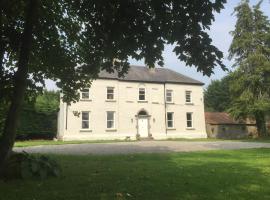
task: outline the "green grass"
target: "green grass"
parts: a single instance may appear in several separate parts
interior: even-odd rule
[[[59,161],[63,168],[63,176],[59,178],[53,178],[43,181],[20,181],[0,182],[0,199],[3,200],[71,200],[110,200],[117,199],[116,194],[124,197],[119,199],[159,200],[250,200],[258,199],[259,200],[270,199],[270,149],[254,149],[250,150],[216,151],[185,153],[153,154],[122,155],[106,156],[68,156],[50,155]]]
[[[17,141],[14,146],[17,147],[27,147],[31,146],[48,145],[54,145],[71,144],[75,144],[94,143],[101,143],[120,142],[130,142],[130,140],[105,140],[81,141],[64,141],[44,140],[28,140],[26,141]],[[196,139],[192,139],[176,138],[178,139],[174,139],[160,140],[161,141],[183,141],[198,142],[202,142],[221,141],[230,141],[234,142],[234,141],[253,142],[265,142],[269,143],[270,142],[270,138],[262,139],[245,139],[229,140],[219,139],[205,138],[199,139],[201,138]]]
[[[26,141],[19,141],[15,142],[15,147],[28,147],[32,146],[49,145],[55,145],[72,144],[76,144],[93,143],[102,143],[119,142],[125,142],[123,141],[129,142],[125,140],[94,140],[88,141],[90,140],[74,141],[63,141],[45,140],[28,140]]]

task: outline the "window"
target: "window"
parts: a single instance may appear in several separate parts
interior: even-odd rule
[[[186,99],[186,103],[191,103],[192,102],[191,95],[191,91],[186,91],[186,95],[185,93]]]
[[[192,113],[186,113],[187,124],[187,128],[192,128],[193,126],[192,117]]]
[[[110,129],[114,128],[115,126],[114,118],[115,114],[115,112],[113,111],[108,111],[107,114],[107,128]]]
[[[169,128],[173,128],[174,126],[174,122],[173,117],[174,113],[172,112],[167,112],[167,127]]]
[[[172,94],[172,90],[166,90],[166,102],[173,102]]]
[[[90,97],[89,92],[89,88],[84,88],[86,89],[82,89],[81,92],[81,99],[89,99]]]
[[[82,111],[82,121],[81,128],[84,129],[89,129],[90,127],[89,118],[90,120],[89,113],[88,111]]]
[[[139,88],[139,101],[144,101],[145,99],[145,88]]]
[[[114,98],[114,87],[107,87],[107,100],[113,100]]]

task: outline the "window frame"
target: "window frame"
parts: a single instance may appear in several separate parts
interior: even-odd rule
[[[90,130],[90,124],[91,126],[90,121],[90,111],[81,111],[81,130]],[[83,119],[83,113],[87,113],[88,115],[88,119]],[[83,122],[88,122],[88,127],[86,128],[83,127]]]
[[[81,90],[80,91],[80,100],[90,100],[90,88],[85,88]],[[83,93],[88,93],[88,97],[86,98],[83,97]],[[84,90],[89,90],[86,92],[82,90]]]
[[[146,101],[146,88],[142,87],[140,87],[138,91],[139,92],[138,95],[138,101]],[[140,96],[143,95],[144,95],[144,99],[140,99]],[[144,94],[140,94],[140,93],[143,89],[144,93]]]
[[[108,88],[107,86],[106,100],[111,101],[115,100],[115,87],[113,87],[109,86]],[[112,99],[107,97],[109,96],[107,95],[112,95],[113,98]],[[109,93],[108,90],[112,90],[112,93]]]
[[[193,112],[187,112],[186,115],[186,128],[189,129],[193,129],[194,128],[193,123]],[[188,126],[188,122],[191,122],[191,126]],[[188,119],[188,116],[189,114],[191,119]]]
[[[192,104],[192,91],[188,90],[186,90],[185,93],[185,103],[188,104]],[[189,101],[187,101],[188,97],[187,99],[187,95],[189,95]]]
[[[115,127],[115,111],[106,111],[106,128],[109,129],[115,129],[116,125]],[[108,127],[108,122],[111,121],[113,122],[113,126],[112,127]],[[109,113],[113,113],[112,117],[113,115],[113,119],[108,119]]]
[[[166,89],[166,103],[173,103],[173,90],[169,89]],[[169,91],[171,100],[169,102],[168,99],[168,93]]]
[[[166,114],[167,119],[165,120],[167,120],[166,125],[167,123],[167,128],[170,129],[174,128],[174,112],[167,112],[167,116]],[[172,119],[169,120],[169,119],[168,115],[171,114],[172,118]],[[169,126],[169,122],[173,123],[172,124],[172,126]]]

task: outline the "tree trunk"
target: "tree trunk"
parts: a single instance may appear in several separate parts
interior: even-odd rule
[[[268,136],[266,126],[265,115],[263,114],[265,113],[259,112],[255,114],[256,124],[258,132],[259,137],[266,137]]]
[[[16,131],[19,119],[19,115],[21,110],[27,85],[28,65],[32,45],[33,37],[33,31],[35,24],[37,20],[38,6],[38,0],[29,0],[26,9],[25,14],[26,18],[25,19],[24,30],[22,34],[22,39],[20,44],[19,57],[17,65],[17,70],[14,79],[14,84],[13,95],[11,101],[4,128],[2,137],[0,143],[0,169],[4,164],[11,152],[15,141]]]

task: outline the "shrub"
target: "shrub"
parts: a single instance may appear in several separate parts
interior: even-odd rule
[[[51,158],[43,155],[32,155],[25,152],[21,153],[16,153],[12,154],[4,167],[3,174],[1,174],[1,177],[8,180],[11,179],[45,179],[49,177],[59,177],[61,174],[61,169],[57,162]]]

